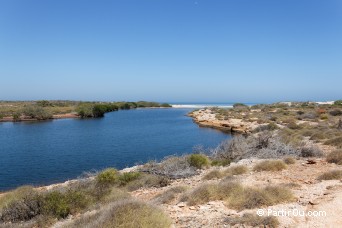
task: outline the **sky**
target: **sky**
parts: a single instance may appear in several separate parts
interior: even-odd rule
[[[342,0],[123,0],[0,0],[0,100],[26,100],[55,99],[72,100],[132,101],[143,100],[166,102],[232,102],[267,103],[281,101],[325,101],[342,99]]]

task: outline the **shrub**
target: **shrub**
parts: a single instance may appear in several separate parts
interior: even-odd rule
[[[21,120],[21,114],[17,112],[18,113],[13,113],[12,115],[13,121],[16,121],[14,122],[19,121]]]
[[[294,198],[292,192],[288,189],[283,186],[268,186],[261,189],[241,186],[240,184],[232,181],[225,181],[218,184],[204,184],[196,188],[192,191],[182,196],[181,201],[186,201],[188,205],[192,205],[203,204],[215,200],[222,200],[227,201],[230,207],[238,210],[247,209],[259,208],[263,206],[269,206],[281,203],[292,201]]]
[[[333,151],[328,155],[326,160],[330,163],[335,163],[339,165],[342,165],[342,150],[336,150],[334,151]]]
[[[175,199],[176,199],[177,196],[182,193],[187,189],[185,186],[175,186],[177,187],[173,187],[160,194],[157,195],[153,200],[153,202],[161,204],[165,204],[169,203]]]
[[[332,110],[328,113],[332,116],[338,116],[342,115],[342,110],[338,109],[333,109],[335,110]]]
[[[190,155],[188,159],[189,159],[189,163],[191,167],[192,166],[198,169],[201,169],[205,167],[209,166],[209,160],[205,155],[199,154],[194,154]]]
[[[302,143],[302,144],[299,148],[300,156],[305,157],[321,157],[323,154],[322,150],[317,146],[311,143]]]
[[[287,125],[288,128],[293,130],[300,129],[301,129],[301,126],[295,123],[297,122],[293,121],[290,121]]]
[[[44,213],[49,214],[51,214],[57,217],[58,218],[65,218],[69,215],[71,210],[66,198],[62,193],[55,191],[48,193],[44,198],[43,203],[43,207]]]
[[[334,102],[334,106],[335,105],[341,106],[342,104],[342,100],[337,100]]]
[[[88,215],[84,215],[80,218],[65,227],[72,228],[95,227],[114,227],[131,228],[135,227],[148,228],[161,227],[166,228],[171,226],[171,221],[169,217],[163,213],[160,209],[138,201],[128,200],[121,200],[123,201],[116,202],[94,214]]]
[[[116,169],[112,168],[108,168],[100,172],[96,177],[97,183],[104,185],[110,184],[114,184],[118,179],[118,171]]]
[[[0,210],[5,207],[9,205],[11,202],[22,199],[26,196],[30,194],[34,194],[35,192],[35,191],[32,186],[23,186],[16,189],[6,193],[2,196],[0,196]]]
[[[335,170],[327,172],[326,172],[319,176],[318,179],[319,180],[337,180],[342,179],[342,170]]]
[[[42,201],[40,195],[34,191],[29,191],[19,195],[21,196],[17,199],[13,199],[1,210],[0,215],[0,222],[12,222],[27,221],[41,214],[42,205]]]
[[[209,165],[214,166],[227,166],[232,162],[228,159],[213,159],[212,161],[211,159],[211,164]]]
[[[296,159],[293,157],[286,157],[282,160],[286,163],[284,164],[289,164],[287,165],[291,164],[295,164],[296,163]]]
[[[149,174],[143,174],[136,179],[127,183],[126,186],[127,190],[132,191],[136,190],[140,188],[160,187],[164,187],[168,185],[170,182],[170,180],[166,177],[161,176],[157,175]]]
[[[328,145],[336,146],[338,148],[342,148],[342,136],[339,136],[328,140],[323,144]]]
[[[244,209],[248,209],[259,208],[265,206],[269,206],[291,201],[294,199],[292,192],[288,189],[281,186],[268,186],[262,189],[252,188],[249,187],[244,189],[242,193],[239,194],[234,197],[232,197],[228,204],[233,208],[240,210]]]
[[[259,133],[257,137],[253,136],[243,137],[245,136],[234,136],[231,140],[227,140],[221,143],[218,147],[214,149],[212,157],[215,159],[225,159],[229,160],[236,161],[247,158],[255,157],[256,158],[280,158],[284,156],[297,156],[299,152],[296,148],[281,141],[279,137],[273,136],[266,131]]]
[[[144,172],[157,175],[165,176],[172,179],[182,178],[186,178],[197,174],[197,172],[195,168],[191,166],[190,165],[189,160],[187,156],[182,156],[178,157],[174,156],[172,156],[165,159],[160,163],[155,162],[155,161],[147,163],[141,168],[140,169],[141,172]]]
[[[118,178],[120,185],[124,185],[123,186],[130,182],[135,180],[139,178],[141,174],[142,173],[136,172],[125,172],[127,173],[122,173]]]
[[[212,200],[216,200],[219,197],[217,193],[218,192],[217,187],[217,185],[213,184],[204,184],[200,186],[199,186],[189,193],[182,196],[181,201],[187,201],[187,204],[191,206],[192,205],[194,205],[206,203]]]
[[[214,169],[216,170],[213,170],[206,174],[202,179],[204,180],[219,179],[223,177],[224,175],[221,171]]]
[[[244,165],[236,165],[238,166],[234,166],[229,168],[224,172],[231,175],[239,175],[244,174],[248,172],[248,167]]]
[[[238,217],[230,217],[226,219],[225,218],[225,223],[229,223],[228,224],[233,226],[238,224],[242,225],[246,225],[254,227],[269,227],[271,228],[278,227],[279,223],[278,219],[276,217],[270,216],[258,216],[254,214],[248,213],[246,213],[242,215],[244,216]]]
[[[284,169],[286,169],[286,165],[283,161],[279,160],[267,160],[263,161],[254,166],[253,170],[258,172],[263,171],[280,171]]]
[[[26,116],[28,116],[35,119],[40,120],[44,120],[52,118],[52,114],[45,109],[39,106],[35,105],[30,105],[23,108],[22,113]]]

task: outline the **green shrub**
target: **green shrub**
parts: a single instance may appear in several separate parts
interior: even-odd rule
[[[228,159],[213,159],[211,162],[211,166],[227,166],[232,162]]]
[[[35,119],[40,120],[44,120],[52,118],[52,114],[48,111],[42,107],[35,105],[29,105],[25,107],[24,107],[22,111],[22,113],[26,116],[28,116]]]
[[[13,120],[13,121],[17,122],[15,121],[20,121],[21,119],[21,114],[17,112],[12,114]]]
[[[48,193],[44,198],[43,203],[43,207],[44,213],[49,214],[50,214],[57,217],[58,218],[65,218],[70,214],[71,210],[70,206],[67,201],[66,197],[61,193],[56,191],[55,191]]]
[[[327,172],[326,172],[319,176],[318,179],[319,180],[337,180],[342,179],[342,170],[335,170]]]
[[[118,171],[116,169],[112,168],[108,168],[100,172],[96,177],[97,183],[102,184],[114,184],[118,179]]]
[[[166,177],[157,175],[147,174],[141,174],[138,178],[129,182],[125,185],[125,188],[130,191],[134,191],[140,188],[146,188],[155,187],[160,188],[158,187],[163,187],[167,186],[170,182],[170,180]]]
[[[122,173],[118,178],[120,185],[124,185],[123,186],[132,181],[138,179],[141,175],[141,173],[137,172],[125,172],[127,173]]]
[[[336,100],[334,103],[334,105],[342,106],[342,100]]]
[[[340,165],[342,165],[342,150],[336,150],[334,151],[333,151],[328,155],[326,160],[330,163],[334,163]]]
[[[254,166],[253,170],[258,172],[263,171],[280,171],[284,169],[286,169],[286,165],[283,161],[279,160],[267,160],[263,161]]]
[[[209,166],[209,160],[205,155],[199,154],[194,154],[190,155],[188,159],[190,166],[196,167],[197,169],[201,169],[205,167]]]

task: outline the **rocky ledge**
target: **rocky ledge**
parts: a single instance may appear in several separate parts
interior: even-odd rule
[[[193,121],[199,125],[199,126],[215,128],[226,132],[235,133],[240,133],[245,134],[249,133],[259,125],[257,122],[246,122],[241,119],[232,118],[224,120],[220,120],[217,118],[215,113],[210,109],[201,109],[192,112],[188,114],[188,116],[193,118]]]

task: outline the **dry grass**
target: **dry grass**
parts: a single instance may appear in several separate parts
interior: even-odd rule
[[[342,170],[331,170],[333,171],[329,171],[324,173],[318,177],[318,180],[338,180],[342,179]]]
[[[342,150],[336,150],[332,152],[328,155],[326,160],[330,163],[334,163],[340,165],[342,165]]]
[[[244,174],[248,172],[248,167],[244,165],[239,165],[230,167],[229,168],[225,170],[225,173],[229,175],[239,175]]]
[[[272,216],[268,216],[264,217],[258,216],[254,214],[248,213],[247,213],[240,217],[231,217],[226,219],[225,222],[233,226],[238,224],[241,225],[246,225],[254,227],[271,227],[269,228],[277,227],[279,226],[279,222],[277,218]]]
[[[171,202],[176,199],[178,195],[179,195],[185,191],[186,191],[187,187],[183,186],[178,186],[171,188],[160,194],[156,196],[153,200],[154,203],[162,204],[166,204]]]
[[[158,208],[145,203],[140,202],[131,200],[124,200],[115,203],[104,209],[94,214],[84,215],[70,224],[63,226],[65,228],[88,228],[97,227],[120,228],[134,228],[138,227],[143,228],[154,228],[158,227],[162,228],[166,228],[171,226],[171,219],[166,215]]]
[[[241,193],[236,195],[236,196],[231,198],[229,202],[229,206],[233,208],[238,210],[247,209],[259,208],[263,206],[268,206],[275,205],[280,203],[292,201],[295,198],[290,190],[282,186],[268,186],[262,189],[254,188],[249,187],[244,189]]]
[[[219,179],[223,177],[224,177],[224,173],[219,170],[215,169],[216,170],[213,170],[206,174],[202,179],[205,180]]]
[[[280,171],[287,168],[286,164],[281,160],[267,160],[263,161],[254,166],[253,170],[258,172],[263,171]]]
[[[251,209],[260,207],[265,206],[275,205],[280,203],[292,201],[294,198],[292,192],[287,188],[283,186],[269,186],[260,189],[258,188],[244,187],[240,184],[236,182],[230,181],[226,181],[218,184],[204,184],[198,187],[192,191],[184,195],[181,199],[181,201],[186,201],[190,205],[204,204],[210,201],[219,200],[223,200],[228,203],[229,207],[240,210],[245,209]]]

